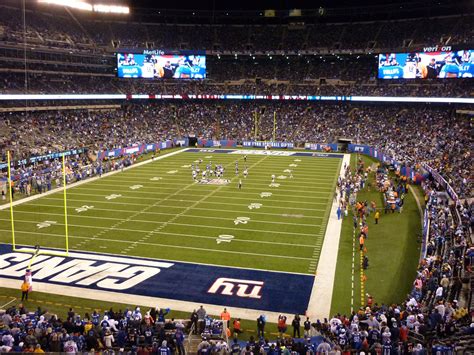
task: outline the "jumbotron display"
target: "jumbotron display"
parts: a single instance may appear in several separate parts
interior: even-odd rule
[[[147,53],[143,54],[129,53],[117,53],[117,75],[121,78],[138,78],[161,79],[204,79],[206,76],[206,59],[205,55],[195,54],[159,54]]]
[[[391,53],[379,54],[378,79],[419,79],[470,78],[474,77],[474,50],[449,50],[447,51],[421,52],[407,53]]]

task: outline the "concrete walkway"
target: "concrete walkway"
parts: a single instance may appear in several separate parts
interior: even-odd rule
[[[330,317],[330,313],[338,253],[340,236],[342,227],[342,219],[337,220],[338,197],[337,201],[333,200],[327,226],[314,283],[310,299],[308,306],[307,315],[313,322],[317,319],[323,320]],[[345,173],[344,164],[348,167],[350,166],[350,154],[345,154],[341,165],[340,176],[343,177]]]

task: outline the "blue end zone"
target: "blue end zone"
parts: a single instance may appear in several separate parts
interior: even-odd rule
[[[330,158],[336,158],[341,159],[345,156],[342,154],[316,153],[312,152],[291,152],[285,151],[286,154],[283,156],[302,156],[307,157]],[[243,155],[246,151],[245,150],[231,149],[223,149],[201,148],[191,148],[185,151],[187,152],[196,153],[229,153],[241,151]],[[279,156],[278,151],[271,151],[258,150],[260,153],[265,154]],[[256,154],[255,151],[249,150],[248,153],[249,155]]]
[[[191,148],[187,150],[186,151],[186,152],[197,153],[229,153],[235,151],[235,149],[221,149],[203,148]]]
[[[306,156],[324,158],[337,158],[341,159],[345,156],[342,154],[337,154],[319,153],[301,152],[296,152],[291,156]]]
[[[172,262],[150,259],[84,252],[71,252],[72,257],[63,257],[44,255],[39,255],[32,266],[33,281],[96,290],[119,292],[136,295],[172,299],[197,303],[202,303],[267,311],[304,314],[308,304],[315,276],[265,271],[241,269],[179,262]],[[12,251],[11,245],[0,244],[0,278],[8,278],[22,280],[31,255]]]

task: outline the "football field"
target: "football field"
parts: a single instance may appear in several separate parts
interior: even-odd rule
[[[243,155],[206,152],[183,152],[178,154],[92,181],[67,190],[69,245],[71,250],[93,251],[123,255],[131,255],[160,259],[269,270],[314,274],[318,260],[341,159],[327,158],[260,155],[247,154],[246,162]],[[43,248],[65,248],[65,234],[63,195],[61,191],[14,207],[14,215],[16,242],[21,245],[39,245]],[[209,163],[222,165],[225,169],[224,178],[219,181],[213,177],[206,183],[195,182],[192,178],[192,165],[199,165],[202,171]],[[11,243],[10,211],[6,209],[0,212],[1,243]],[[243,177],[244,168],[248,166],[248,178]],[[239,175],[234,169],[238,161]],[[237,187],[242,179],[242,189]],[[272,184],[272,174],[276,180]]]

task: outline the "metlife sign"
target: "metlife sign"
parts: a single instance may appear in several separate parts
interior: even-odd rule
[[[266,271],[167,261],[84,252],[71,252],[68,257],[45,255],[38,255],[31,267],[33,278],[33,289],[37,284],[45,285],[44,288],[61,286],[64,290],[64,294],[69,294],[68,290],[81,290],[83,297],[87,297],[87,290],[107,294],[111,292],[118,295],[143,296],[172,300],[267,311],[305,314],[314,280],[312,275]],[[19,288],[32,254],[13,252],[10,245],[0,244],[0,284],[17,280]]]

